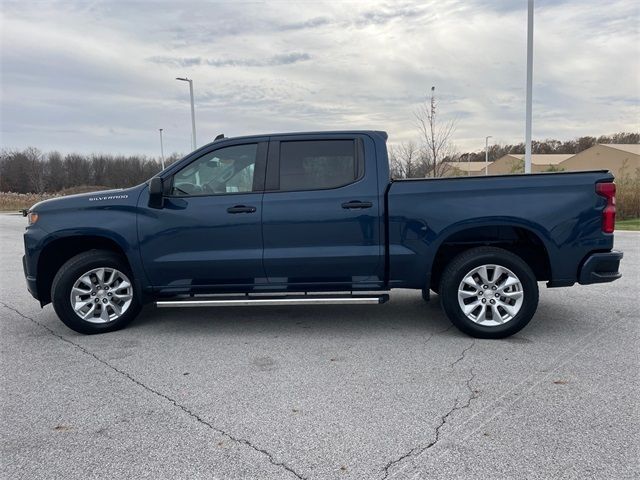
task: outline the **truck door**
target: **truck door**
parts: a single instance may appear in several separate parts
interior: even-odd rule
[[[144,212],[137,216],[141,255],[146,273],[155,287],[177,291],[207,289],[213,286],[243,286],[266,281],[262,260],[262,237],[261,233],[262,195],[266,157],[268,142],[236,142],[215,147],[165,179],[164,207],[160,209],[146,208],[147,198],[143,195],[139,203]]]
[[[266,184],[263,205],[264,266],[270,285],[280,285],[337,287],[364,286],[374,288],[383,282],[383,270],[380,221],[381,211],[377,181],[374,144],[369,137],[340,134],[332,136],[324,135],[273,137],[269,147]]]

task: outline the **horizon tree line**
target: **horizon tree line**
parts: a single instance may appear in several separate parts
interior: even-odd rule
[[[21,150],[0,150],[0,191],[20,193],[54,193],[74,187],[94,187],[119,188],[132,186],[142,183],[157,174],[161,168],[159,158],[142,155],[85,154],[74,153],[64,154],[54,151],[44,153],[32,146]],[[425,108],[416,112],[419,140],[390,146],[389,151],[391,175],[395,178],[421,178],[429,176],[447,176],[450,161],[484,161],[484,151],[455,154],[449,138],[455,126],[449,122],[441,127],[436,123],[433,95],[425,102]],[[621,132],[609,135],[586,136],[564,141],[553,139],[532,142],[533,153],[538,154],[556,153],[575,154],[598,143],[640,143],[640,133]],[[503,145],[495,144],[489,147],[489,160],[493,161],[506,154],[524,154],[524,143]],[[180,153],[174,153],[165,159],[166,166],[182,158]]]
[[[157,174],[161,169],[160,159],[143,155],[80,154],[78,153],[62,154],[56,151],[44,153],[33,147],[28,147],[22,150],[0,150],[0,191],[22,193],[54,193],[70,188],[83,186],[115,188],[128,187],[142,183]],[[181,154],[175,153],[165,159],[165,167],[181,158]]]

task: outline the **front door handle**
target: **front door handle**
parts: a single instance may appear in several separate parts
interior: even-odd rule
[[[227,208],[227,212],[231,214],[244,213],[252,213],[256,212],[256,207],[250,206],[241,205],[237,205],[232,207]]]
[[[351,201],[343,203],[342,204],[342,208],[347,209],[363,209],[370,208],[373,206],[372,202],[367,202],[359,201],[353,200],[355,201]]]

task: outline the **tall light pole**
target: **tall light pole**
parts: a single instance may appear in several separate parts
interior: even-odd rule
[[[528,19],[527,42],[527,68],[526,91],[526,110],[525,155],[525,163],[524,170],[526,174],[531,173],[531,157],[532,115],[532,86],[533,64],[533,27],[534,5],[534,0],[528,0]]]
[[[176,77],[176,80],[189,82],[190,97],[191,107],[192,133],[192,147],[194,151],[197,147],[196,146],[196,137],[195,114],[194,101],[193,84],[193,80],[186,77],[182,78],[183,77]]]
[[[160,141],[161,157],[161,162],[162,170],[164,170],[165,166],[165,162],[163,148],[163,138],[162,134],[163,130],[162,128],[159,128]]]
[[[488,139],[493,137],[491,136],[486,136],[485,139],[485,175],[488,175],[488,165],[489,167],[488,158]]]

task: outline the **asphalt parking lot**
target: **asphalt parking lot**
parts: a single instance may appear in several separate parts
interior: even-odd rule
[[[637,478],[640,474],[640,419],[639,356],[640,233],[617,233],[615,247],[624,251],[623,279],[611,284],[558,289],[541,288],[539,312],[528,327],[509,340],[475,340],[450,327],[435,298],[426,305],[417,291],[395,291],[389,304],[378,306],[261,307],[175,310],[146,308],[140,318],[126,330],[98,336],[81,336],[63,326],[49,305],[43,309],[27,293],[21,268],[23,217],[0,214],[1,436],[1,478],[62,478],[374,479],[395,478]]]

